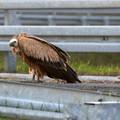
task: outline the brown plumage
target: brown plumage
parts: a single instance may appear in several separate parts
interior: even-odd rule
[[[53,78],[62,79],[67,81],[67,83],[75,83],[76,81],[80,82],[80,81],[77,76],[76,72],[68,65],[68,58],[69,58],[68,54],[56,46],[40,38],[33,36],[27,35],[26,33],[22,33],[13,37],[10,41],[10,45],[13,53],[20,56],[29,66],[34,71],[33,78],[34,79],[36,75],[38,79],[42,79],[46,74],[49,77]]]

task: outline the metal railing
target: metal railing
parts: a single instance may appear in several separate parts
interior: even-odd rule
[[[32,9],[30,8],[34,9],[38,9],[42,8],[46,9],[50,8],[54,9],[52,8],[58,8],[56,9],[61,8],[114,8],[112,7],[119,8],[120,6],[120,1],[118,0],[96,0],[98,1],[94,0],[69,0],[71,1],[67,0],[59,0],[61,1],[55,0],[28,0],[30,1],[26,0],[19,1],[17,0],[10,0],[8,1],[0,1],[0,9]]]
[[[6,52],[5,59],[5,70],[10,72],[14,72],[15,70],[15,58],[11,55],[10,50],[8,46],[8,42],[4,42],[7,41],[15,34],[22,32],[26,32],[30,34],[34,34],[35,35],[40,36],[51,42],[52,42],[57,45],[63,49],[67,51],[78,52],[119,52],[120,50],[119,35],[120,28],[118,27],[93,27],[67,26],[69,27],[61,26],[62,27],[55,26],[51,27],[45,26],[42,27],[38,26],[15,26],[13,25],[18,25],[17,21],[16,12],[13,10],[37,10],[37,9],[41,10],[45,10],[52,9],[50,10],[67,9],[71,9],[100,8],[98,9],[105,8],[119,8],[120,6],[120,2],[119,0],[113,1],[115,0],[88,0],[90,1],[82,0],[70,0],[72,1],[64,0],[59,1],[57,0],[28,0],[30,1],[24,0],[20,1],[16,0],[13,0],[9,1],[0,1],[0,10],[2,10],[5,12],[4,21],[4,25],[6,26],[0,26],[0,50]],[[13,26],[8,26],[8,25],[12,25]]]
[[[106,8],[102,9],[82,9],[78,8],[80,9],[47,9],[27,10],[10,10],[12,15],[13,13],[14,15],[14,22],[15,22],[20,25],[120,25],[120,9],[113,8],[105,9]],[[4,23],[4,12],[2,11],[0,11],[0,25],[3,25]]]
[[[39,37],[41,37],[54,44],[66,51],[71,52],[120,52],[120,27],[118,26],[93,26],[70,26],[0,26],[0,51],[6,51],[5,64],[6,67],[5,68],[6,71],[10,71],[14,68],[15,71],[15,61],[9,52],[10,50],[9,45],[8,47],[8,42],[12,37],[14,35],[23,32],[25,32],[31,35],[35,35]]]

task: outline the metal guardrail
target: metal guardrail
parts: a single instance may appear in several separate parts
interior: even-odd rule
[[[120,27],[108,26],[103,27],[101,26],[96,27],[84,26],[80,27],[82,26],[0,26],[0,40],[1,45],[0,50],[3,51],[10,51],[10,49],[8,45],[8,40],[14,35],[22,32],[26,32],[26,33],[39,36],[60,47],[64,50],[66,51],[73,52],[120,52],[120,39],[119,41],[120,33]],[[4,38],[4,42],[3,40]]]
[[[41,10],[37,9],[32,10],[28,9],[30,10],[16,10],[16,13],[19,14],[23,14],[28,15],[32,14],[35,15],[39,14],[44,15],[48,15],[53,13],[53,15],[80,15],[78,16],[83,15],[89,15],[87,16],[92,15],[97,15],[95,16],[99,15],[106,16],[104,15],[110,16],[108,15],[113,16],[118,15],[120,14],[119,10],[120,12],[120,8],[106,8],[108,9],[104,8],[100,9],[102,8],[94,8],[96,9],[92,8],[81,8],[73,9],[75,8],[71,9],[69,8],[65,9],[61,8],[63,9],[39,9]]]
[[[75,36],[73,37],[78,36],[76,37],[82,36],[86,37],[99,36],[97,37],[101,36],[103,37],[120,36],[120,26],[17,26],[11,25],[13,26],[0,26],[0,32],[1,30],[0,35],[3,36],[8,36],[20,33],[21,32],[25,32],[36,35],[41,36],[59,36],[57,37],[62,36]]]
[[[65,15],[36,15],[32,14],[32,16],[30,15],[22,15],[18,17],[19,19],[19,23],[22,25],[67,25],[65,26],[72,25],[120,25],[120,17],[118,16],[90,16],[80,15],[82,16],[76,15],[72,16],[72,15],[67,16]]]
[[[16,16],[16,19],[14,18],[17,23],[17,24],[22,25],[119,25],[120,23],[119,21],[120,17],[119,18],[120,13],[120,9],[111,8],[111,9],[77,9],[55,9],[57,10],[52,9],[44,10],[45,9],[39,10],[12,10],[11,15],[12,17],[12,14],[16,14],[14,16]],[[3,25],[4,23],[4,11],[0,11],[0,25]]]
[[[17,24],[16,19],[17,19],[14,13],[15,12],[10,10],[20,10],[27,9],[25,10],[32,9],[30,10],[43,9],[45,10],[50,9],[69,9],[73,8],[77,9],[82,8],[119,8],[119,3],[120,1],[118,0],[115,1],[111,0],[108,1],[106,0],[104,2],[100,0],[96,1],[91,0],[87,1],[79,0],[71,0],[70,2],[67,0],[58,1],[52,0],[40,0],[42,1],[36,0],[29,0],[31,1],[23,0],[22,1],[12,0],[10,1],[2,0],[0,2],[0,8],[1,10],[5,10],[4,23],[6,25],[15,25]],[[15,71],[15,67],[14,67],[8,64],[9,63],[13,63],[12,61],[16,62],[15,61],[10,53],[7,53],[6,57],[5,58],[5,67],[6,71],[11,71],[11,72]],[[19,31],[19,32],[23,32],[25,29],[25,32],[32,33],[31,31],[33,31],[33,33],[37,34],[39,33],[38,28],[31,28],[29,25],[30,28],[22,28],[18,27],[22,30],[20,31],[17,29],[15,29]],[[71,38],[71,36],[66,37],[69,41],[69,38],[71,42],[76,38],[75,42],[76,41],[79,40],[78,36],[74,35],[75,37]],[[52,35],[50,41],[54,42],[58,39],[54,38],[56,37],[52,38]],[[106,40],[106,37],[104,36],[100,38],[100,40],[101,42],[101,39]],[[45,34],[44,35],[45,30],[43,28],[41,32],[44,36]],[[62,36],[60,40],[60,37],[59,37],[59,40],[64,41],[64,37]],[[6,39],[1,34],[1,40]],[[61,33],[62,34],[64,35],[65,34],[60,32],[60,34],[59,34],[57,33],[56,35],[60,36]],[[72,30],[67,34],[71,34],[72,35],[73,30]],[[15,32],[10,30],[8,33],[11,31],[12,34],[11,35]],[[64,30],[64,28],[62,28],[64,32],[67,33]],[[74,31],[74,33],[79,33],[76,31]],[[88,39],[83,39],[88,41],[90,40]],[[49,30],[50,34],[52,33]],[[91,38],[94,39],[96,41],[95,39],[97,38]],[[67,30],[70,28],[65,29]],[[52,31],[54,29],[53,27]],[[79,31],[78,27],[76,30],[78,29]],[[88,3],[89,1],[89,5]],[[47,34],[49,34],[48,32]],[[9,36],[8,34],[7,36]],[[13,65],[15,66],[15,64]],[[12,30],[12,27],[11,28]],[[47,36],[46,37],[47,39]],[[116,37],[115,38],[116,40]],[[98,42],[98,39],[97,40]]]
[[[114,53],[116,52],[120,52],[120,43],[110,43],[106,42],[102,43],[92,42],[88,43],[90,42],[50,42],[53,44],[59,47],[65,51],[70,52],[110,52]],[[8,43],[9,42],[0,42],[0,51],[7,52],[11,51],[10,50]]]
[[[44,9],[48,8],[46,9],[51,8],[115,8],[113,7],[117,8],[120,7],[120,1],[118,0],[96,0],[98,1],[94,0],[70,0],[72,1],[64,0],[59,0],[61,1],[55,0],[28,0],[30,1],[24,0],[20,1],[16,0],[13,0],[9,1],[0,1],[0,9],[32,9],[30,8],[34,9],[38,9],[42,8]]]
[[[0,50],[3,51],[10,51],[10,49],[8,45],[8,40],[10,40],[13,35],[23,32],[27,32],[29,34],[36,35],[40,37],[44,38],[50,42],[62,48],[63,50],[71,52],[120,52],[120,27],[118,26],[91,26],[67,26],[0,26]],[[11,54],[9,53],[8,52],[5,61],[6,71],[12,71],[13,67],[15,71],[15,65],[12,59],[13,58]]]
[[[27,16],[22,15],[24,16],[19,17],[19,23],[22,25],[67,25],[65,26],[72,25],[89,25],[87,26],[92,25],[120,25],[120,21],[119,23],[120,17],[118,16],[114,17],[116,16],[87,16],[83,15],[79,16],[80,15],[72,16],[68,16],[54,15],[56,16],[52,15],[42,16],[43,15],[38,15],[39,17],[33,15],[31,18],[29,15]]]

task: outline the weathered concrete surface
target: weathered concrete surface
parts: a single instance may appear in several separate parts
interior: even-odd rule
[[[120,113],[119,115],[120,107],[120,103],[111,103],[107,104],[103,103],[105,104],[98,104],[94,105],[90,104],[84,105],[69,105],[68,108],[66,108],[71,115],[74,116],[75,120],[120,120]]]
[[[7,75],[8,75],[6,79],[1,78],[0,83],[0,96],[7,97],[9,97],[21,99],[35,100],[47,102],[60,103],[77,103],[75,104],[81,103],[93,101],[97,101],[100,99],[104,100],[102,101],[113,100],[120,100],[120,85],[119,83],[115,84],[111,83],[109,84],[99,83],[85,83],[85,82],[81,84],[63,84],[61,83],[57,84],[53,81],[50,79],[45,79],[47,80],[43,83],[32,83],[30,82],[31,78],[27,79],[27,76],[24,80],[23,76],[24,77],[29,75],[23,75],[25,76],[19,75],[22,77],[20,78],[15,78],[15,76],[11,74],[6,74]],[[20,76],[16,74],[17,77]],[[5,74],[4,75],[3,77],[5,77]],[[66,98],[67,95],[67,100]]]
[[[24,99],[20,99],[9,97],[4,97],[0,96],[0,106],[2,106],[14,108],[28,109],[32,110],[36,110],[50,112],[55,112],[59,113],[63,112],[64,108],[64,105],[59,103],[53,103],[41,101],[31,100]]]
[[[1,116],[7,116],[13,118],[18,118],[32,120],[64,120],[119,120],[120,116],[119,112],[120,110],[120,103],[118,102],[112,103],[114,102],[104,103],[101,102],[100,104],[72,104],[66,105],[66,106],[63,113],[48,112],[44,111],[35,110],[25,109],[18,108],[4,107],[0,107],[0,110]]]
[[[71,120],[103,120],[119,120],[120,116],[119,114],[120,108],[120,83],[113,82],[111,83],[99,83],[101,82],[96,83],[96,81],[100,81],[100,79],[95,81],[93,82],[95,83],[89,82],[85,83],[86,80],[83,80],[84,82],[80,84],[57,84],[53,82],[49,79],[47,78],[45,83],[32,83],[30,82],[31,78],[31,76],[23,74],[13,74],[1,73],[0,76],[0,108],[0,113],[5,116],[22,118],[26,118],[30,120],[40,120],[44,119],[45,120],[60,120],[66,120],[70,119]],[[39,106],[35,105],[41,105],[41,103],[46,104],[51,106],[51,108],[47,107],[46,111],[39,111]],[[54,110],[56,110],[56,105],[62,105],[61,112],[55,113]],[[113,81],[113,78],[117,78],[116,77],[112,77],[112,79],[107,79],[105,77],[105,81]],[[29,107],[30,103],[32,103],[32,107]],[[33,106],[37,106],[33,108],[36,108],[31,110]],[[115,79],[115,81],[119,81],[119,79]],[[48,110],[50,110],[53,112],[48,112]],[[19,103],[19,107],[15,107],[18,105]],[[93,81],[92,79],[88,81]],[[13,100],[14,102],[16,104],[13,104]],[[49,82],[46,81],[48,80]],[[100,101],[102,102],[97,102]]]
[[[49,112],[37,110],[24,109],[18,108],[4,107],[0,107],[0,116],[4,117],[8,116],[7,117],[20,119],[31,120],[67,120],[67,117],[62,113]],[[69,115],[68,118],[69,120]]]

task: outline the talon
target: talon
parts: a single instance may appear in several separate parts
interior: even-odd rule
[[[21,81],[19,82],[26,83],[36,83],[35,79],[34,81],[32,80],[30,81]]]
[[[37,80],[38,83],[43,83],[43,81],[41,80]]]

